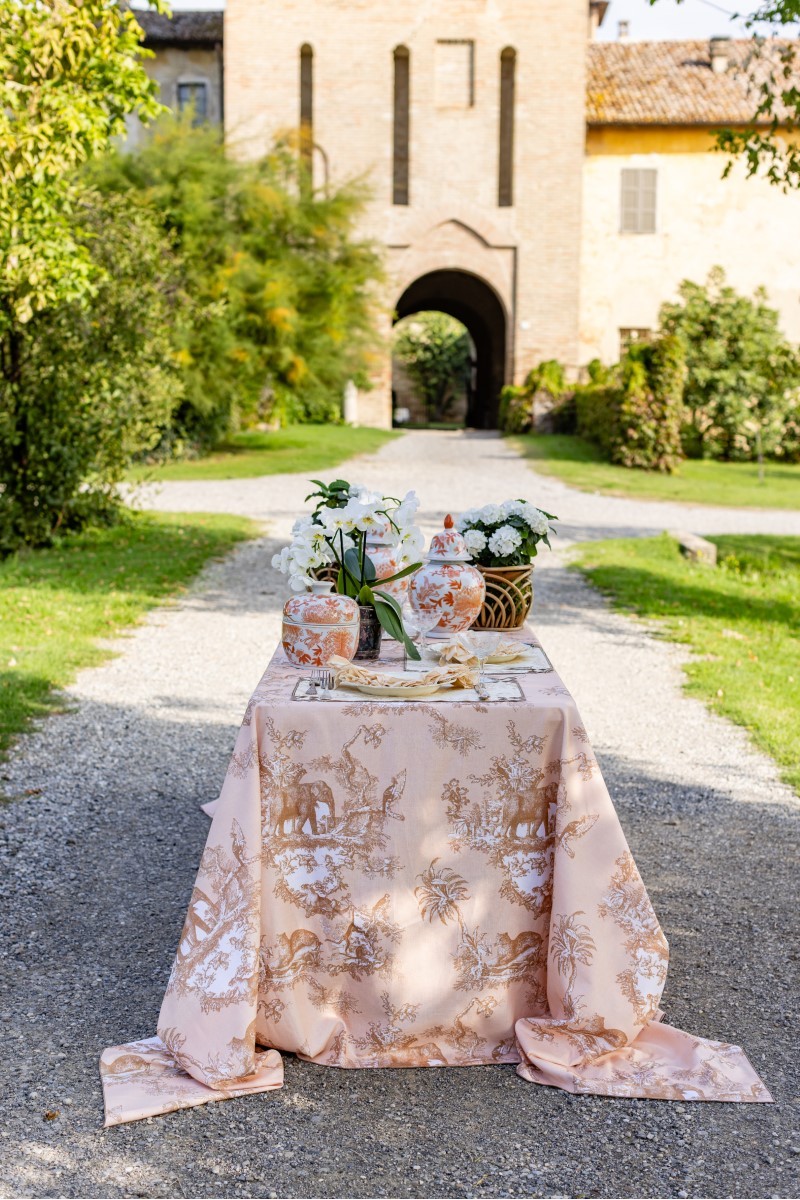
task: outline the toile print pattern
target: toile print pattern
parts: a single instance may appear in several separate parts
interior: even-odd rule
[[[576,1092],[686,1100],[768,1101],[769,1095],[739,1047],[694,1037],[663,1024],[659,1003],[667,972],[668,948],[602,780],[584,727],[567,690],[552,677],[522,676],[525,702],[458,705],[364,703],[298,706],[289,699],[297,677],[279,651],[248,706],[213,819],[162,1006],[157,1037],[108,1049],[101,1062],[108,1125],[282,1085],[281,1050],[321,1064],[350,1068],[419,1067],[514,1063],[523,1079]]]

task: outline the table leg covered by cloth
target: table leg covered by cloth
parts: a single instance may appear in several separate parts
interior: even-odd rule
[[[154,1038],[107,1049],[100,1059],[108,1125],[282,1085],[281,1050],[332,1067],[422,1067],[514,1063],[523,1079],[576,1092],[676,1100],[767,1101],[771,1099],[740,1047],[690,1036],[662,1022],[659,1004],[667,973],[668,947],[626,842],[573,700],[555,673],[519,676],[525,700],[491,704],[368,701],[354,693],[352,703],[292,702],[297,675],[279,648],[248,706],[212,823]]]

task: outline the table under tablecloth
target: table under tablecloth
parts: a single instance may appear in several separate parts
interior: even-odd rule
[[[522,702],[457,704],[369,700],[354,693],[350,704],[291,700],[299,675],[278,648],[247,708],[212,823],[157,1026],[158,1036],[107,1049],[100,1059],[108,1125],[282,1085],[281,1051],[336,1067],[411,1067],[514,1063],[524,1079],[576,1092],[676,1100],[767,1101],[771,1099],[740,1047],[688,1035],[662,1022],[659,1004],[667,973],[668,947],[627,844],[572,696],[555,673],[519,675]],[[399,647],[389,642],[383,659],[399,667]]]

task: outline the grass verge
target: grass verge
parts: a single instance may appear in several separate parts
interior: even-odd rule
[[[67,537],[53,548],[21,552],[0,562],[0,756],[7,751],[13,738],[28,727],[33,719],[64,707],[56,691],[70,682],[80,668],[100,663],[111,651],[97,643],[138,622],[146,611],[178,593],[209,559],[225,553],[239,541],[256,535],[259,526],[241,517],[198,514],[134,514],[118,526]]]
[[[658,538],[609,540],[583,546],[577,565],[618,609],[656,620],[662,636],[689,645],[698,656],[686,663],[686,691],[704,700],[714,710],[748,729],[754,742],[775,759],[785,780],[800,793],[800,537],[729,535],[709,538],[718,545],[719,567],[693,565],[681,556],[675,541],[664,534]]]
[[[800,509],[800,464],[766,463],[764,483],[759,481],[757,463],[725,463],[706,460],[686,460],[673,475],[626,468],[605,462],[596,446],[578,437],[558,434],[533,434],[514,438],[517,446],[538,472],[557,477],[565,483],[582,490],[606,494],[686,503],[755,508]]]
[[[374,452],[388,441],[401,435],[396,431],[333,425],[301,425],[270,432],[247,431],[233,435],[220,444],[213,452],[201,458],[167,463],[160,466],[139,466],[130,470],[127,477],[130,482],[172,480],[219,480],[289,473],[313,473],[333,468],[355,455]]]

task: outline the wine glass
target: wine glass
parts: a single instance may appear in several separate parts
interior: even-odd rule
[[[417,610],[409,605],[403,607],[403,618],[404,626],[412,640],[418,647],[424,658],[426,645],[425,639],[427,634],[435,628],[439,623],[441,615],[435,608],[423,606]]]
[[[484,687],[484,674],[487,661],[497,649],[503,636],[501,631],[471,631],[467,636],[469,644],[479,661],[479,674],[478,687]]]

